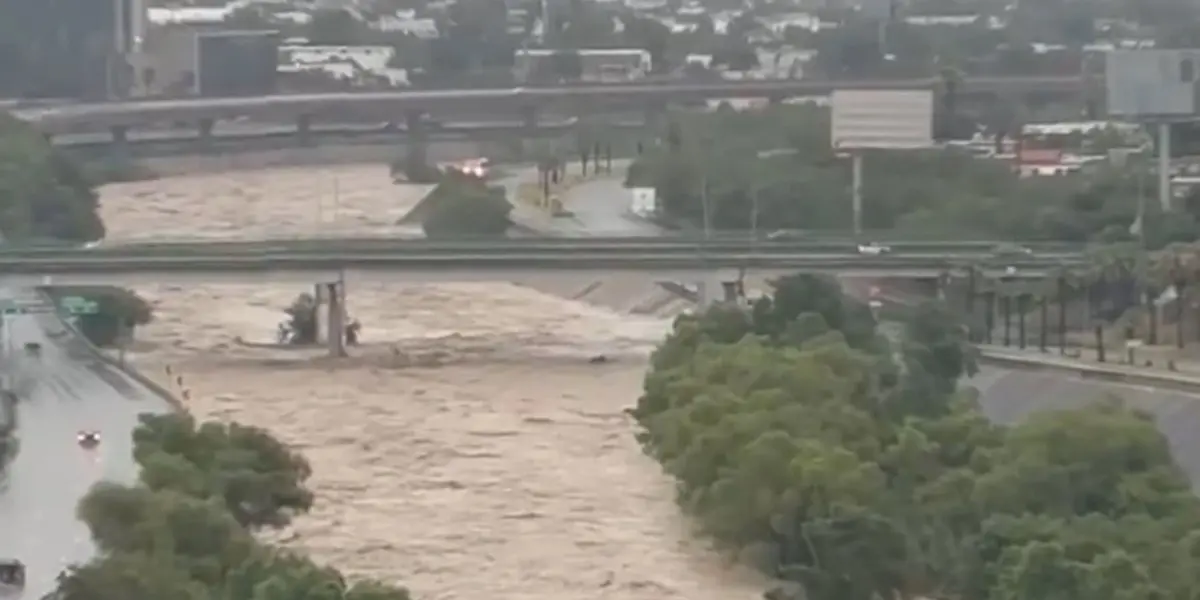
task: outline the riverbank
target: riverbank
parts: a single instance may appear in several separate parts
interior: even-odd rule
[[[474,597],[651,600],[717,600],[757,598],[766,585],[757,575],[727,564],[691,533],[689,521],[675,507],[673,485],[639,449],[624,411],[638,397],[648,355],[670,324],[666,318],[632,316],[572,299],[583,291],[546,280],[526,283],[369,285],[349,290],[348,311],[363,323],[363,342],[347,360],[329,360],[322,351],[269,348],[284,307],[307,286],[160,286],[137,289],[156,306],[156,321],[140,329],[129,358],[143,373],[188,390],[188,408],[200,417],[234,420],[262,426],[302,450],[313,464],[317,507],[277,539],[350,574],[402,581],[421,599]],[[387,231],[406,202],[381,165],[170,178],[103,189],[102,206],[114,240],[155,231],[221,237],[302,234],[318,222],[341,231]],[[599,353],[610,359],[602,365],[588,360]],[[334,207],[331,180],[340,181]]]

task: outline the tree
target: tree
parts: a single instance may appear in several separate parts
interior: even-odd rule
[[[714,229],[750,230],[756,214],[758,223],[770,223],[772,228],[846,232],[850,229],[849,164],[830,150],[828,110],[811,106],[777,106],[750,113],[720,110],[706,114],[672,114],[665,145],[649,148],[630,166],[628,185],[656,188],[665,221],[681,227],[702,227],[706,212]],[[912,238],[974,238],[1114,244],[1136,241],[1129,228],[1140,212],[1138,171],[1111,169],[1059,178],[1021,178],[1003,161],[985,161],[953,148],[936,151],[895,153],[867,152],[863,186],[865,229]],[[1192,216],[1177,212],[1166,215],[1151,203],[1145,204],[1143,235],[1147,247],[1160,248],[1172,242],[1196,240],[1199,231]]]
[[[57,301],[70,297],[81,298],[96,304],[99,311],[94,314],[77,315],[78,328],[89,341],[98,346],[110,346],[116,344],[126,335],[132,335],[133,330],[138,326],[150,323],[153,317],[152,308],[147,301],[130,290],[103,286],[63,286],[43,289],[49,296]]]
[[[252,427],[211,423],[199,425],[188,415],[151,416],[141,416],[141,425],[134,431],[135,457],[143,467],[142,480],[150,490],[168,489],[181,491],[202,499],[217,498],[224,502],[228,511],[242,527],[281,527],[287,524],[292,514],[308,511],[312,503],[312,495],[302,485],[312,473],[308,463],[263,430]]]
[[[0,115],[0,172],[0,213],[4,237],[13,242],[43,239],[82,242],[98,240],[104,236],[104,227],[97,213],[98,199],[91,182],[87,180],[79,168],[28,125],[6,115]]]
[[[318,317],[317,312],[320,308],[312,294],[301,293],[284,312],[288,317],[288,330],[290,334],[286,342],[295,345],[310,345],[316,343],[318,338]]]
[[[502,236],[513,225],[510,216],[512,205],[507,201],[503,188],[489,187],[483,180],[467,174],[450,174],[435,189],[428,200],[432,209],[423,224],[426,235],[430,237],[475,236]]]
[[[0,115],[0,233],[7,244],[75,244],[104,238],[105,230],[98,213],[98,198],[94,184],[79,167],[30,126],[6,115]],[[109,287],[85,287],[81,288],[49,288],[52,297],[81,296],[99,304],[99,314],[80,317],[80,327],[93,344],[106,345],[115,341],[123,326],[131,328],[151,321],[150,305],[130,291]]]
[[[233,424],[197,423],[187,415],[145,416],[134,435],[135,458],[142,468],[142,484],[131,486],[101,482],[82,499],[77,513],[88,526],[100,553],[88,562],[70,567],[60,578],[54,597],[59,600],[120,600],[137,597],[242,600],[410,600],[405,588],[370,580],[349,583],[336,569],[317,565],[305,557],[258,542],[247,527],[285,524],[287,512],[307,510],[312,495],[302,486],[309,472],[304,460],[262,430]]]
[[[678,482],[679,502],[715,540],[743,553],[771,575],[799,585],[811,600],[935,597],[1008,599],[1023,598],[1187,598],[1195,591],[1200,505],[1151,419],[1112,400],[1080,410],[1041,414],[1008,429],[991,425],[979,411],[972,390],[958,388],[958,379],[974,371],[973,352],[953,314],[942,306],[918,306],[889,337],[876,335],[873,319],[850,310],[835,282],[810,276],[792,276],[776,281],[774,293],[747,309],[730,303],[679,319],[656,353],[633,415],[640,426],[638,441]]]
[[[353,15],[348,9],[322,9],[313,13],[307,28],[307,37],[311,43],[318,45],[331,45],[336,46],[361,44],[366,31],[366,26]]]

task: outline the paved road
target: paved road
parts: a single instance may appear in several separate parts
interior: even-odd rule
[[[140,413],[169,411],[167,403],[103,362],[94,358],[80,341],[61,334],[62,326],[52,315],[28,315],[11,318],[4,326],[9,328],[2,344],[13,349],[13,383],[20,396],[18,408],[20,451],[9,467],[0,491],[0,554],[22,560],[27,566],[27,586],[21,598],[35,600],[54,589],[56,576],[69,564],[88,560],[94,552],[86,526],[75,518],[76,504],[94,482],[103,479],[132,483],[138,474],[131,455],[131,431]],[[86,429],[100,430],[103,442],[95,452],[84,451],[76,444],[76,432]],[[38,342],[44,346],[41,359],[25,357],[21,350],[26,342]],[[3,290],[0,296],[36,300],[35,293]]]
[[[665,230],[655,224],[630,213],[630,192],[624,187],[622,174],[630,161],[614,161],[613,168],[614,174],[618,179],[605,178],[586,182],[571,190],[566,199],[565,208],[573,213],[572,218],[592,235],[611,235],[652,236],[666,234]]]
[[[1146,410],[1154,414],[1159,429],[1168,437],[1175,458],[1191,480],[1194,491],[1200,492],[1200,395],[1148,387],[1086,381],[1065,373],[1015,371],[985,367],[977,377],[963,382],[978,388],[982,393],[981,402],[984,413],[991,419],[1001,424],[1011,424],[1038,410],[1063,410],[1079,408],[1096,401],[1115,395],[1124,399],[1133,407]]]
[[[517,199],[516,188],[522,182],[536,181],[536,171],[531,168],[519,169],[496,182],[506,188],[510,200],[516,208],[515,217],[518,223],[542,233],[570,237],[615,236],[658,236],[668,232],[655,224],[630,213],[630,194],[623,184],[625,170],[632,161],[626,158],[612,161],[613,176],[586,181],[570,189],[563,197],[564,208],[572,213],[569,217],[551,218],[525,205]],[[579,167],[577,162],[568,167],[571,172],[576,173]]]

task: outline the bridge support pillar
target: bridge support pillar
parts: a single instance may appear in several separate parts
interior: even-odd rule
[[[125,156],[129,150],[128,143],[128,126],[114,126],[110,129],[112,137],[114,151],[120,156]]]
[[[723,302],[736,303],[740,297],[737,281],[722,281],[721,283],[723,295]]]
[[[214,119],[210,118],[201,118],[197,124],[199,145],[206,149],[211,147],[213,136],[213,130],[215,123]]]
[[[703,311],[716,304],[723,302],[738,302],[741,295],[741,287],[737,278],[726,273],[713,273],[696,282],[698,310]]]
[[[345,342],[345,325],[344,286],[339,283],[326,283],[325,288],[325,298],[328,304],[327,333],[327,344],[331,357],[346,357]]]
[[[296,125],[297,129],[297,138],[300,145],[305,146],[309,145],[311,142],[311,122],[312,120],[310,115],[303,114],[298,116]]]
[[[424,121],[424,112],[419,110],[407,110],[405,114],[405,124],[408,143],[407,161],[409,165],[427,165],[427,144],[426,125]]]
[[[521,107],[522,136],[526,138],[531,138],[537,136],[538,120],[538,113],[536,107],[530,105]]]

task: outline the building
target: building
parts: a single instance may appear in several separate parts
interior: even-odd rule
[[[399,87],[409,85],[406,69],[389,67],[397,49],[391,46],[317,46],[286,44],[279,48],[279,72],[286,78],[292,74],[309,73],[319,73],[329,78],[357,87]]]
[[[203,96],[255,96],[268,95],[276,92],[279,57],[280,32],[272,30],[256,30],[252,31],[218,31],[198,33],[196,37],[196,68],[197,94]]]
[[[0,5],[0,23],[12,29],[7,33],[14,38],[24,62],[16,66],[12,83],[22,89],[0,91],[29,96],[98,99],[125,97],[134,86],[136,55],[140,53],[145,31],[145,7],[142,0],[4,0]]]
[[[148,32],[147,46],[153,53],[147,62],[143,78],[146,95],[169,97],[264,95],[277,92],[280,34],[273,30],[238,31],[226,30],[217,25],[180,24],[155,27]]]
[[[578,55],[578,81],[595,83],[629,81],[643,78],[652,71],[651,53],[642,49],[591,49],[569,50],[539,49],[520,49],[515,52],[514,63],[514,76],[518,82],[536,81],[549,75],[551,79],[574,79],[559,71],[563,54]]]

